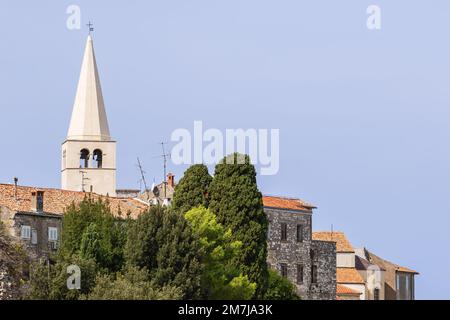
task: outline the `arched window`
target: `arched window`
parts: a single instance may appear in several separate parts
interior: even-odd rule
[[[95,149],[93,153],[93,167],[96,168],[102,168],[102,151],[98,149]]]
[[[86,149],[82,149],[80,152],[80,168],[88,168],[89,156],[89,150]]]

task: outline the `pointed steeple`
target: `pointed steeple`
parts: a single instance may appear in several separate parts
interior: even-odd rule
[[[69,140],[82,140],[107,141],[111,140],[106,112],[104,104],[100,82],[94,51],[92,36],[88,35],[85,51],[74,104],[67,138]]]

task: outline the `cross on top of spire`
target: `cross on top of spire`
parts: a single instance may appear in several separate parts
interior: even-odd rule
[[[89,23],[87,25],[89,29],[89,34],[94,31],[93,22],[92,24],[90,20]]]

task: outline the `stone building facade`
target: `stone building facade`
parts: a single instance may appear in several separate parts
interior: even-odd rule
[[[58,248],[61,239],[62,223],[62,217],[68,207],[72,204],[77,204],[87,197],[95,201],[100,200],[107,202],[112,213],[117,216],[125,217],[137,218],[139,214],[148,209],[148,205],[139,199],[129,198],[106,197],[98,194],[64,190],[58,189],[29,187],[7,184],[0,184],[0,220],[9,236],[15,240],[19,240],[32,258],[43,258],[47,257]]]
[[[315,207],[297,199],[265,196],[263,198],[264,210],[267,215],[269,223],[268,238],[268,263],[270,267],[276,270],[296,285],[298,294],[302,299],[333,300],[336,296],[336,246],[334,242],[312,240],[312,211]]]
[[[47,257],[52,253],[56,252],[58,248],[60,240],[60,236],[62,228],[62,219],[61,215],[35,211],[24,212],[22,211],[16,212],[4,207],[0,207],[0,214],[1,220],[8,231],[10,236],[20,239],[22,244],[27,251],[31,258],[38,258]]]

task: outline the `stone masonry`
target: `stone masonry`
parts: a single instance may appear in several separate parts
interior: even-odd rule
[[[312,207],[291,206],[285,201],[278,202],[264,197],[264,210],[267,215],[269,223],[268,238],[268,262],[269,266],[284,275],[296,285],[299,296],[303,299],[332,300],[336,295],[336,247],[334,242],[320,241],[312,241]],[[289,201],[302,201],[297,199],[285,199]]]

